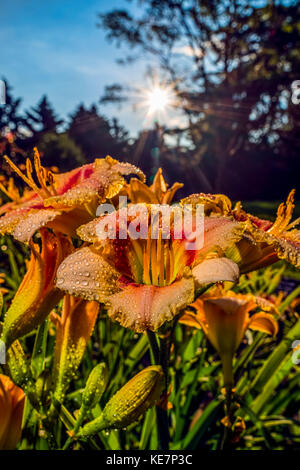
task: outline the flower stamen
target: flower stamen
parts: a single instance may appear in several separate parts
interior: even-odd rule
[[[33,173],[33,169],[32,164],[29,158],[26,161],[26,173],[25,175],[7,156],[3,156],[5,160],[17,175],[39,196],[42,200],[49,197],[57,194],[54,185],[54,181],[53,174],[41,165],[40,156],[37,148],[34,148],[34,167],[37,178],[40,185],[40,189],[36,184],[32,175]],[[15,194],[13,197],[1,184],[0,189],[12,199],[14,200],[16,199]]]

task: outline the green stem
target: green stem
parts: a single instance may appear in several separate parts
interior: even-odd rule
[[[163,369],[165,376],[165,393],[167,393],[168,373],[169,349],[169,344],[166,340],[166,338],[161,339],[160,344],[162,348],[159,348],[155,333],[148,330],[147,333],[149,342],[152,359],[152,363],[161,365]],[[156,408],[157,423],[157,427],[159,443],[160,450],[169,450],[169,434],[168,415],[168,411],[158,406]]]
[[[166,451],[169,450],[169,431],[168,414],[167,410],[164,409],[160,407],[156,407],[157,422],[158,438],[159,438],[160,450]]]
[[[234,381],[233,372],[233,368],[232,361],[233,363],[233,358],[232,354],[223,354],[221,358],[222,366],[224,381],[224,386],[226,389],[230,387],[230,391],[233,387]]]
[[[224,424],[224,432],[220,448],[221,450],[228,449],[231,432],[231,428],[233,415],[232,400],[232,389],[234,384],[233,369],[232,363],[233,359],[232,354],[226,354],[221,357],[223,371],[225,392],[225,412],[228,422]]]
[[[157,417],[158,433],[161,450],[169,450],[169,442],[170,438],[169,433],[168,410],[160,407],[156,408]],[[159,361],[164,373],[165,381],[165,393],[168,394],[168,375],[169,359],[170,351],[171,335],[161,338],[160,343],[161,347],[160,350]]]
[[[147,334],[150,346],[150,353],[151,351],[153,365],[157,365],[161,362],[159,362],[160,358],[160,352],[156,337],[155,333],[149,330],[147,330]]]

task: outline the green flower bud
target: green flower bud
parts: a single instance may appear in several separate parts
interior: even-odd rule
[[[150,366],[143,370],[135,376],[112,397],[106,405],[101,415],[97,418],[84,426],[78,434],[78,437],[93,435],[104,429],[111,428],[123,428],[136,421],[151,407],[157,402],[161,394],[163,387],[163,372],[161,366]]]
[[[107,385],[108,379],[108,371],[105,363],[101,363],[94,367],[94,368],[91,372],[86,383],[85,389],[84,389],[82,397],[82,407],[87,408],[93,409],[97,404],[100,400],[103,393]]]
[[[14,383],[20,387],[25,391],[32,387],[34,388],[34,382],[30,366],[28,362],[25,357],[25,354],[21,345],[19,341],[15,341],[7,352],[7,361],[11,378]]]
[[[42,404],[36,394],[35,382],[32,374],[30,366],[27,360],[26,360],[24,352],[21,345],[18,340],[15,340],[7,352],[7,362],[9,370],[9,374],[13,382],[17,385],[23,389],[31,403],[38,410]]]

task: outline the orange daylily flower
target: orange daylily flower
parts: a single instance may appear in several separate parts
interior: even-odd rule
[[[14,450],[21,436],[21,429],[24,405],[25,401],[25,395],[22,389],[16,386],[7,376],[0,374],[0,450]]]
[[[294,206],[294,198],[295,190],[291,190],[286,202],[281,204],[277,211],[277,216],[274,224],[270,221],[258,218],[247,213],[243,210],[240,202],[233,208],[230,200],[225,195],[196,194],[185,199],[185,203],[200,203],[204,204],[206,213],[213,214],[222,214],[226,216],[233,216],[237,221],[241,221],[247,224],[247,229],[244,233],[244,237],[235,245],[231,246],[226,253],[228,257],[238,263],[241,273],[245,273],[265,267],[281,259],[284,259],[295,266],[300,268],[300,230],[294,229],[300,222],[300,217],[291,223]]]
[[[55,323],[57,329],[56,338],[56,342],[54,354],[53,381],[55,385],[55,395],[58,400],[62,402],[69,384],[80,364],[88,342],[92,334],[99,310],[99,304],[94,301],[87,301],[66,295],[64,298],[62,313],[61,317],[55,313],[51,313],[50,319]]]
[[[7,161],[13,169],[25,182],[32,190],[26,190],[22,198],[12,183],[7,189],[1,184],[0,189],[13,200],[0,208],[0,214],[4,214],[0,219],[0,234],[12,234],[16,239],[22,242],[28,242],[38,228],[45,226],[74,237],[76,228],[92,219],[96,214],[97,206],[107,198],[112,198],[122,189],[126,182],[122,175],[137,174],[144,182],[144,175],[140,170],[131,164],[119,162],[108,156],[104,159],[96,159],[93,163],[82,166],[66,173],[54,174],[42,167],[39,155],[36,149],[34,160],[37,184],[33,177],[33,170],[30,159],[26,160],[26,174],[22,173],[18,167],[9,159],[5,157]]]
[[[189,306],[195,310],[195,314],[188,309],[179,321],[186,325],[198,328],[202,328],[207,337],[218,353],[222,362],[225,386],[232,386],[233,382],[232,367],[232,362],[234,354],[241,342],[248,328],[261,331],[271,335],[276,335],[278,331],[278,326],[277,322],[274,318],[273,314],[278,313],[274,305],[266,300],[252,295],[235,294],[233,291],[226,291],[216,287],[212,292],[205,294]],[[249,312],[258,308],[262,310],[250,316]]]
[[[171,237],[163,240],[161,228],[157,239],[151,239],[150,228],[147,239],[120,238],[99,240],[97,236],[97,225],[101,217],[78,229],[79,236],[85,241],[92,242],[93,246],[86,246],[74,252],[60,266],[57,273],[57,287],[69,293],[86,299],[95,300],[105,304],[109,316],[123,325],[138,332],[158,329],[165,321],[169,321],[182,309],[193,301],[198,287],[212,282],[227,281],[236,282],[239,274],[237,265],[227,258],[219,257],[215,249],[224,250],[228,245],[241,237],[242,225],[228,218],[224,217],[205,218],[204,227],[204,246],[198,250],[186,250],[186,239],[175,239],[171,228]],[[148,212],[148,218],[151,205],[146,205]],[[120,218],[120,210],[116,214]]]
[[[284,259],[295,266],[300,268],[300,230],[294,229],[300,222],[300,218],[296,219],[295,221],[291,222],[294,205],[294,195],[295,191],[293,189],[288,196],[286,203],[283,203],[278,207],[276,219],[274,223],[254,217],[245,213],[238,205],[233,211],[233,215],[236,220],[247,221],[251,238],[250,240],[245,238],[237,244],[237,251],[238,256],[241,260],[240,264],[242,272],[247,272],[267,266],[281,259]],[[232,252],[234,259],[236,253]]]
[[[55,235],[46,229],[41,229],[41,253],[38,246],[31,241],[31,255],[26,273],[6,314],[4,322],[2,335],[1,339],[5,342],[8,347],[17,339],[26,334],[39,325],[46,317],[62,297],[61,291],[56,288],[54,284],[57,268],[64,258],[72,252],[72,244],[68,237],[62,234]]]
[[[131,178],[130,182],[125,187],[127,193],[132,203],[138,203],[161,204],[170,204],[172,201],[176,192],[183,187],[183,184],[177,182],[173,184],[171,188],[168,189],[168,185],[165,181],[163,175],[161,167],[157,172],[153,180],[153,183],[149,186],[140,180],[136,178]]]

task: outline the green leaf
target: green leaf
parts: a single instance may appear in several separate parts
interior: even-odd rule
[[[47,340],[49,321],[47,317],[46,319],[38,328],[36,335],[32,356],[31,363],[32,371],[35,378],[37,378],[44,369],[45,360],[47,345]]]

